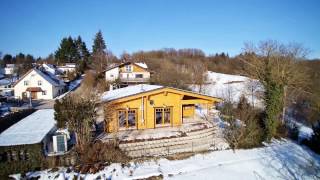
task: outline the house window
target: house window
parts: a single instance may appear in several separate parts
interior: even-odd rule
[[[131,110],[119,110],[118,113],[119,127],[122,128],[136,127],[137,113],[138,112],[134,109],[129,109]]]
[[[40,80],[38,80],[38,86],[41,86],[42,85],[42,81]]]
[[[128,113],[128,126],[131,127],[135,127],[136,121],[136,111],[134,110],[129,110]]]
[[[126,65],[125,68],[126,68],[126,72],[132,72],[132,66],[130,65]]]
[[[137,74],[136,73],[135,78],[143,78],[143,74]]]
[[[162,124],[163,114],[163,109],[161,108],[156,108],[155,111],[155,118],[156,124]]]
[[[29,85],[29,81],[24,81],[24,86],[28,86]]]
[[[169,124],[171,123],[172,109],[171,107],[166,107],[168,108],[155,108],[155,124],[158,125],[162,125]]]
[[[119,127],[126,127],[126,111],[122,110],[118,112]]]
[[[65,136],[63,135],[58,135],[56,136],[57,144],[57,150],[58,152],[62,152],[66,151],[65,144]]]
[[[112,75],[111,73],[110,77],[114,77],[113,73]]]
[[[45,90],[46,91],[42,91],[42,95],[47,95],[47,91]]]

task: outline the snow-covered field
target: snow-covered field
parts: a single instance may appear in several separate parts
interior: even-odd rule
[[[193,91],[203,93],[208,95],[217,97],[234,102],[238,102],[241,95],[245,95],[249,102],[254,104],[256,106],[263,107],[262,102],[259,97],[259,93],[261,93],[262,89],[261,85],[260,85],[259,81],[243,76],[236,75],[232,75],[207,71],[207,79],[206,84],[202,86],[201,90],[199,90],[199,86],[195,85],[192,85],[191,88]]]
[[[183,160],[173,160],[161,159],[157,161],[151,161],[140,163],[130,163],[130,165],[122,168],[120,164],[112,164],[96,174],[81,174],[80,176],[85,179],[94,179],[99,177],[102,179],[138,179],[161,175],[166,179],[233,179],[244,179],[248,180],[253,179],[319,179],[320,177],[320,156],[315,154],[309,150],[289,140],[278,141],[274,140],[271,144],[267,144],[266,147],[244,150],[238,150],[234,152],[231,150],[215,151],[205,154],[199,154]],[[28,174],[30,178],[40,176],[40,179],[72,179],[79,175],[73,172],[66,173],[66,168],[61,168],[58,172],[41,171]]]

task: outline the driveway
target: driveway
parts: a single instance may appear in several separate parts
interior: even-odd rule
[[[53,109],[54,105],[54,100],[32,100],[32,104],[33,108],[38,109]]]

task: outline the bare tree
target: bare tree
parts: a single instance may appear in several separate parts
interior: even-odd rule
[[[299,61],[304,59],[308,52],[308,51],[299,44],[282,44],[276,41],[264,41],[256,45],[250,44],[246,44],[244,50],[245,55],[241,58],[246,64],[246,72],[249,76],[259,80],[264,85],[264,98],[266,106],[266,120],[268,135],[268,139],[275,135],[278,122],[277,122],[282,110],[282,122],[285,117],[285,109],[288,97],[294,97],[297,93],[303,91],[307,84],[307,76],[304,69],[298,65]]]
[[[202,93],[203,87],[207,80],[207,66],[203,63],[200,61],[190,61],[190,63],[188,65],[188,69],[190,70],[191,76],[191,80],[193,85],[197,85],[199,87],[198,92],[201,93]]]

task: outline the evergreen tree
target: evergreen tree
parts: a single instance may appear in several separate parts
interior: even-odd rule
[[[80,60],[77,66],[77,70],[79,73],[83,73],[84,71],[87,67],[90,55],[90,54],[86,46],[85,41],[84,43],[79,35],[78,37],[75,41],[75,42],[77,49],[79,57],[79,61]]]
[[[93,52],[94,54],[101,53],[105,53],[106,47],[105,40],[104,42],[103,36],[101,30],[99,30],[96,34],[94,40],[93,48]]]
[[[73,39],[72,39],[70,35],[68,38],[63,38],[58,49],[55,53],[55,57],[56,61],[57,64],[66,63],[76,63],[80,56],[78,53],[76,45]]]
[[[5,64],[12,64],[13,63],[13,59],[12,55],[8,54],[5,54],[3,58],[4,65]]]

